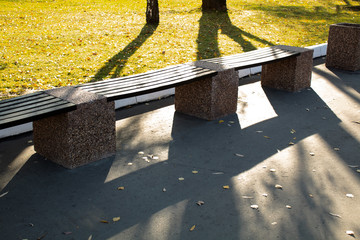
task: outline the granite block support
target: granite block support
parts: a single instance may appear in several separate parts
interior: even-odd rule
[[[355,71],[360,70],[360,24],[341,23],[330,25],[329,31],[327,52],[326,61],[326,67],[331,67],[351,71]]]
[[[203,79],[195,82],[180,86],[175,88],[175,110],[182,113],[207,120],[213,120],[236,112],[237,107],[238,85],[239,78],[237,72],[233,69],[229,69],[231,70],[219,71],[216,76]]]
[[[73,103],[77,104],[77,109],[73,111],[52,116],[38,121],[34,121],[33,126],[34,143],[35,151],[49,160],[70,169],[113,155],[116,150],[115,113],[114,106],[114,102],[107,102],[106,98],[86,91],[71,87],[67,87],[58,89],[49,90],[48,93]]]
[[[299,52],[300,55],[292,57],[276,62],[263,65],[262,69],[261,78],[261,83],[263,87],[265,87],[292,92],[296,92],[306,88],[309,88],[311,84],[311,76],[313,64],[313,50],[311,49],[302,48],[287,46],[276,46],[276,48],[284,49]]]

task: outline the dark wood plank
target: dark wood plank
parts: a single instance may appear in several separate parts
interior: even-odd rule
[[[49,108],[44,109],[33,112],[31,112],[21,115],[8,118],[4,119],[5,120],[0,120],[0,129],[2,129],[33,121],[37,120],[51,116],[61,113],[72,111],[76,109],[76,105],[75,105],[71,103],[67,103],[65,104],[59,105],[55,107]]]
[[[140,86],[150,84],[157,84],[157,83],[165,80],[171,82],[172,80],[173,79],[192,77],[195,79],[199,77],[203,77],[204,75],[209,74],[210,77],[210,75],[215,73],[215,71],[207,69],[199,68],[192,66],[191,70],[187,71],[184,71],[169,73],[165,75],[160,75],[150,76],[147,78],[135,79],[132,81],[128,81],[124,82],[120,81],[112,83],[112,85],[108,85],[94,88],[91,89],[87,88],[86,90],[96,93],[102,94],[106,92],[111,91],[118,90],[124,88],[136,86]]]

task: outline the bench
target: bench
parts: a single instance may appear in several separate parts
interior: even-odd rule
[[[176,111],[207,120],[213,120],[236,112],[238,96],[237,97],[239,80],[237,70],[257,66],[262,66],[261,82],[263,86],[293,92],[310,87],[313,50],[286,46],[276,46],[224,57],[202,60],[191,63],[177,65],[145,73],[70,87],[59,88],[14,98],[0,102],[0,109],[7,109],[0,112],[0,128],[9,126],[28,121],[33,121],[33,134],[35,151],[46,158],[67,168],[74,168],[114,154],[116,150],[116,141],[114,101],[175,87],[175,107]]]

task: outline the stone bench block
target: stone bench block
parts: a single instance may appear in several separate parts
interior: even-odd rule
[[[175,110],[182,113],[204,119],[209,120],[213,120],[236,112],[237,106],[238,89],[239,79],[237,72],[233,69],[229,69],[231,70],[219,71],[216,76],[203,79],[195,82],[180,86],[175,88]]]
[[[261,81],[262,86],[286,91],[291,92],[296,92],[306,88],[309,88],[311,84],[311,76],[313,64],[313,50],[311,49],[287,46],[274,46],[277,48],[299,52],[301,54],[298,56],[292,57],[279,61],[272,63],[266,64],[262,66]]]
[[[58,164],[71,169],[113,155],[116,150],[115,115],[114,106],[114,102],[107,102],[106,98],[102,96],[72,87],[67,87],[47,91],[48,93],[73,103],[77,104],[77,110],[60,114],[36,121],[33,124],[34,146],[37,153]]]
[[[360,24],[341,23],[330,25],[329,31],[327,52],[326,61],[326,67],[332,67],[344,70],[353,71],[360,70]]]

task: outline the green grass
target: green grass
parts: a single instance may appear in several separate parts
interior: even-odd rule
[[[38,90],[71,85],[108,78],[130,75],[164,67],[170,65],[206,58],[233,54],[277,44],[283,44],[295,46],[308,46],[326,42],[330,24],[342,22],[360,23],[360,12],[352,10],[348,7],[359,6],[359,1],[303,0],[228,0],[229,14],[211,13],[201,14],[201,1],[159,0],[160,10],[160,25],[156,27],[145,25],[146,0],[100,0],[88,1],[80,0],[74,1],[66,0],[40,1],[0,0],[0,99],[6,98]]]

